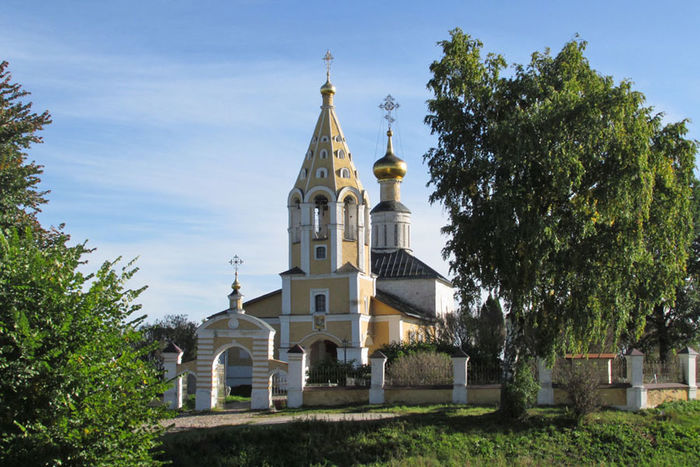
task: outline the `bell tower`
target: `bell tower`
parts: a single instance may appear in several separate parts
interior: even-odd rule
[[[370,299],[375,295],[375,279],[371,272],[370,243],[370,200],[361,183],[349,148],[335,112],[334,99],[337,90],[330,80],[330,63],[333,58],[328,51],[324,58],[326,62],[326,81],[320,88],[322,100],[321,110],[293,187],[287,198],[288,214],[289,270],[282,273],[282,313],[279,318],[280,326],[280,358],[286,360],[286,349],[297,344],[310,351],[310,363],[327,357],[367,364],[367,345]]]

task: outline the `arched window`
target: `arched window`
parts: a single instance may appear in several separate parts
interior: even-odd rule
[[[316,172],[316,178],[327,178],[327,169],[325,168],[318,168]]]
[[[326,295],[324,294],[316,294],[314,298],[314,312],[319,313],[323,312],[324,314],[326,311]]]
[[[356,240],[357,224],[357,204],[352,196],[347,196],[344,200],[344,240]]]
[[[313,157],[313,150],[309,149],[306,154],[307,159],[312,159]]]
[[[320,195],[314,199],[313,224],[313,230],[314,238],[319,239],[327,237],[328,211],[328,201],[324,196]]]
[[[341,168],[340,171],[340,177],[342,178],[349,179],[350,177],[350,173],[349,169],[345,168]]]
[[[329,140],[328,136],[325,136],[325,135],[321,137],[321,142],[328,142]]]
[[[305,179],[307,175],[307,169],[302,169],[300,173],[300,179]]]
[[[386,247],[388,246],[387,237],[387,227],[385,224],[383,227],[383,246]]]
[[[326,149],[322,149],[320,152],[320,158],[322,159],[326,159],[328,155],[328,151]]]
[[[345,157],[345,153],[343,149],[340,149],[336,151],[336,154],[338,159],[344,159]]]
[[[394,224],[394,246],[398,246],[398,224]]]

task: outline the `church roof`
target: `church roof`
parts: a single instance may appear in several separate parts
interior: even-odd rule
[[[304,275],[305,273],[303,270],[296,266],[279,274],[280,276],[291,275]]]
[[[376,292],[375,299],[398,310],[407,316],[425,320],[433,320],[435,319],[434,315],[430,312],[419,308],[390,293],[377,289]]]
[[[381,253],[373,251],[371,255],[371,267],[372,273],[376,274],[379,280],[384,279],[438,279],[452,286],[450,281],[426,264],[405,250],[401,249],[395,251],[387,253]]]
[[[405,205],[398,201],[392,200],[388,200],[386,201],[382,201],[375,206],[371,211],[371,214],[379,212],[385,212],[389,211],[394,212],[399,212],[412,213]]]

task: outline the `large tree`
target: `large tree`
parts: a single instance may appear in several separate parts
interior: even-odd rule
[[[585,42],[569,41],[558,54],[534,53],[529,65],[515,65],[509,75],[503,76],[507,62],[498,54],[481,55],[482,43],[457,29],[441,44],[444,57],[430,65],[433,76],[427,85],[434,95],[428,102],[427,122],[439,143],[425,155],[434,189],[430,201],[444,204],[451,220],[443,230],[449,238],[443,254],[452,258],[451,263],[463,300],[473,300],[485,289],[501,300],[506,307],[507,331],[504,355],[505,382],[517,381],[518,361],[529,356],[552,357],[556,351],[581,350],[631,329],[638,336],[653,305],[673,300],[675,288],[683,276],[692,226],[688,201],[696,144],[684,138],[686,130],[684,122],[663,127],[660,116],[644,105],[644,97],[626,81],[618,82],[593,70],[584,55]],[[508,391],[503,392],[502,403],[507,403]]]
[[[153,465],[152,450],[156,444],[163,408],[152,404],[163,389],[157,370],[141,358],[150,350],[134,344],[143,338],[137,329],[142,320],[132,316],[140,307],[132,303],[141,290],[129,290],[124,283],[136,272],[130,264],[118,273],[113,262],[106,263],[93,274],[83,274],[87,250],[83,244],[70,246],[66,235],[57,230],[45,231],[34,216],[45,197],[38,187],[40,167],[27,161],[25,150],[40,138],[34,133],[50,120],[48,114],[32,114],[31,103],[21,101],[28,94],[12,82],[4,62],[0,66],[0,257],[0,443],[0,465]]]

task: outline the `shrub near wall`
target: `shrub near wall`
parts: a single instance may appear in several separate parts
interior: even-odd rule
[[[387,386],[407,386],[411,387],[420,386],[452,385],[453,381],[453,368],[451,359],[447,354],[430,351],[426,352],[418,352],[402,356],[396,359],[387,369]]]

